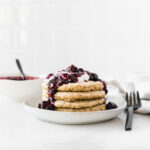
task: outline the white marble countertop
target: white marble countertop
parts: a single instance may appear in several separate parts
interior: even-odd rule
[[[149,140],[150,140],[150,115],[144,115],[134,114],[133,129],[132,131],[124,131],[125,118],[125,114],[120,115],[119,117],[109,121],[101,123],[88,125],[62,125],[44,122],[31,117],[28,113],[26,113],[23,107],[22,103],[10,102],[4,99],[5,98],[0,98],[2,102],[0,106],[0,150],[81,150],[113,150],[111,149],[120,150],[149,150],[150,148]]]

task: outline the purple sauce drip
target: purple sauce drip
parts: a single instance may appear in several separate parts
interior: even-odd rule
[[[0,80],[13,80],[20,81],[24,81],[22,77],[20,76],[7,76],[3,77],[0,77]],[[37,77],[26,76],[26,80],[31,80],[40,79]]]
[[[107,110],[114,109],[118,107],[115,103],[111,102],[110,102],[106,104],[106,108]]]
[[[90,79],[88,80],[93,81],[98,81],[102,82],[104,87],[103,90],[106,92],[104,93],[108,93],[106,86],[106,83],[100,79],[98,78],[97,74],[86,71],[81,68],[77,68],[76,66],[72,65],[70,66],[65,70],[63,70],[59,72],[55,75],[54,76],[49,82],[48,85],[49,88],[48,93],[48,97],[49,97],[48,101],[44,101],[41,103],[40,103],[38,107],[42,109],[55,110],[55,105],[54,107],[55,100],[54,95],[56,94],[58,87],[64,84],[73,83],[79,82],[78,81],[78,77],[80,77],[86,73],[88,74]],[[50,74],[45,78],[48,79],[54,75],[52,74]]]

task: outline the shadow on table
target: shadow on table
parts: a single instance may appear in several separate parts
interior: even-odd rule
[[[88,124],[74,125],[71,124],[71,125],[60,124],[48,122],[43,121],[39,120],[37,120],[46,125],[51,124],[53,126],[54,124],[55,128],[57,125],[57,127],[62,126],[63,128],[67,127],[65,128],[71,128],[69,127],[73,128],[77,128],[80,127],[78,128],[84,127],[88,128],[97,127],[101,127],[99,126],[107,128],[111,127],[112,129],[112,127],[117,128],[115,127],[119,128],[120,126],[122,129],[125,123],[124,119],[122,117],[122,119],[119,117],[115,117],[117,118],[114,118],[110,120],[105,121],[97,123]]]

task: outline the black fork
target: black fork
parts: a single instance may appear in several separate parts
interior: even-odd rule
[[[141,107],[141,101],[138,90],[137,92],[130,92],[130,94],[126,93],[126,97],[127,105],[126,110],[127,108],[127,115],[125,127],[125,130],[131,130],[132,129],[133,115],[134,110],[135,110]]]

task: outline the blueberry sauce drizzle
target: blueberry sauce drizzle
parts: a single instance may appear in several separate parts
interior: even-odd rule
[[[24,81],[22,77],[23,76],[7,76],[9,77],[5,76],[7,77],[0,77],[0,80],[13,80],[20,81]],[[35,80],[40,78],[36,77],[26,76],[26,80]]]
[[[98,78],[97,74],[89,72],[90,71],[86,71],[81,68],[77,68],[76,66],[72,65],[70,66],[65,70],[60,71],[56,74],[49,74],[46,78],[46,79],[50,79],[49,83],[48,84],[48,89],[49,87],[48,94],[49,99],[46,101],[44,101],[37,106],[42,109],[55,110],[55,105],[54,107],[55,100],[54,95],[56,94],[58,87],[64,84],[73,83],[74,83],[78,82],[78,78],[85,74],[86,73],[88,74],[90,82],[91,81],[98,81],[102,82],[103,86],[103,89],[107,95],[108,91],[106,85],[106,83],[100,79]]]
[[[108,102],[106,105],[106,109],[108,110],[117,108],[118,107],[115,103],[111,102]]]

